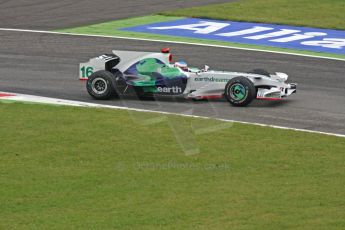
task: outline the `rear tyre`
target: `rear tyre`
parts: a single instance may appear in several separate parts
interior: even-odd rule
[[[237,106],[245,106],[249,104],[256,96],[256,90],[254,85],[252,81],[247,78],[243,77],[234,77],[226,84],[225,91],[225,96],[226,98],[232,105]]]
[[[113,96],[117,95],[114,86],[115,85],[114,80],[114,76],[113,74],[109,72],[104,70],[99,70],[101,71],[94,72],[88,79],[86,85],[87,90],[90,95],[94,98],[98,100],[105,100],[110,98]]]

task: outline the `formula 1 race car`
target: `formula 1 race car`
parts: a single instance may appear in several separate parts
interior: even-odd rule
[[[114,50],[112,54],[105,54],[80,64],[80,80],[87,80],[86,87],[89,94],[96,99],[108,99],[113,96],[135,95],[139,97],[154,97],[159,96],[182,97],[197,100],[219,98],[225,97],[233,106],[246,106],[254,99],[279,100],[296,92],[296,84],[287,83],[288,75],[283,73],[278,73],[271,74],[264,70],[258,69],[248,72],[234,72],[209,70],[208,66],[202,69],[188,67],[184,61],[180,61],[172,64],[172,57],[169,48],[163,48],[160,53],[125,51]]]

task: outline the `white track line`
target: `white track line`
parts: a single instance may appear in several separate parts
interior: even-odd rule
[[[334,60],[341,61],[345,61],[345,58],[340,58],[320,56],[304,54],[293,53],[280,51],[274,51],[266,50],[251,48],[245,48],[230,46],[212,44],[208,44],[193,42],[188,42],[168,40],[151,39],[141,38],[130,37],[118,36],[96,35],[88,34],[82,34],[62,32],[51,31],[33,30],[24,29],[6,28],[0,28],[0,31],[26,32],[31,33],[55,34],[58,35],[81,36],[88,37],[113,38],[120,39],[133,40],[144,41],[155,42],[168,43],[183,44],[201,46],[221,48],[232,49],[262,52],[280,54],[298,56],[314,58]]]
[[[272,128],[305,132],[333,136],[345,138],[345,135],[341,134],[332,133],[310,130],[293,128],[289,127],[279,126],[252,122],[248,122],[233,120],[224,119],[209,117],[194,115],[182,114],[169,112],[150,110],[134,108],[117,106],[105,105],[100,104],[83,102],[79,101],[67,100],[55,98],[44,97],[31,95],[10,93],[8,92],[0,92],[0,94],[9,94],[12,96],[0,96],[0,100],[9,100],[23,102],[39,103],[59,105],[73,106],[82,107],[101,108],[116,109],[134,111],[155,113],[167,115],[175,115],[180,116],[197,118],[206,119],[212,119],[227,122],[231,122],[243,124],[253,125]]]

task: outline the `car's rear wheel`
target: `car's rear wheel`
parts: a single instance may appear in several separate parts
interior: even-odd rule
[[[103,70],[95,72],[88,78],[86,85],[87,90],[90,95],[94,98],[100,100],[105,100],[115,95],[117,95],[114,86],[114,75],[111,73],[107,71]]]
[[[225,96],[230,103],[235,106],[245,106],[249,104],[256,96],[256,90],[254,85],[252,81],[247,78],[243,77],[234,77],[226,84],[225,91]]]

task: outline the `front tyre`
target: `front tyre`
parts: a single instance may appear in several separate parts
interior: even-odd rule
[[[254,85],[252,81],[247,78],[243,77],[234,77],[226,84],[225,89],[225,96],[230,103],[235,106],[245,106],[249,104],[256,96],[256,90]]]
[[[114,85],[114,78],[113,74],[109,72],[104,70],[99,70],[101,71],[94,72],[88,79],[86,85],[87,90],[90,95],[94,98],[98,100],[104,100],[108,99],[116,94],[115,92]]]

